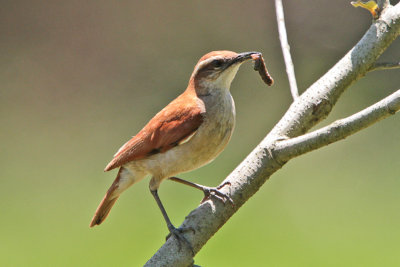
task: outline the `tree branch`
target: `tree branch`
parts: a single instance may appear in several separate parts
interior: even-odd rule
[[[276,14],[280,41],[283,54],[286,67],[286,70],[288,77],[291,93],[294,100],[296,100],[299,96],[295,73],[290,51],[290,47],[288,43],[286,28],[284,18],[284,14],[282,2],[281,0],[275,0]]]
[[[382,62],[380,63],[376,63],[373,65],[372,66],[369,71],[386,70],[391,69],[395,69],[400,68],[400,62],[392,63],[386,62]]]
[[[338,120],[327,126],[307,134],[287,140],[277,142],[273,152],[275,156],[281,161],[287,161],[293,158],[343,139],[393,114],[400,110],[400,90],[397,90],[396,92],[387,97],[375,104],[355,114],[344,119]]]
[[[385,9],[389,4],[390,6],[390,0],[377,0],[378,5],[380,9],[381,10]]]
[[[364,76],[379,57],[400,33],[400,3],[395,6],[388,6],[382,13],[380,18],[372,24],[359,42],[330,70],[297,99],[292,104],[284,116],[266,137],[222,183],[231,182],[231,186],[226,186],[220,190],[228,194],[233,200],[236,206],[225,205],[219,201],[209,200],[203,203],[187,216],[181,226],[183,228],[193,228],[195,233],[189,231],[184,234],[186,238],[192,245],[196,254],[205,244],[252,195],[256,193],[272,174],[281,168],[285,162],[280,160],[282,156],[274,157],[274,150],[278,139],[295,137],[304,133],[327,116],[342,93],[355,81]],[[170,238],[144,266],[188,266],[192,264],[193,258],[191,251],[184,246],[180,249],[175,238]]]

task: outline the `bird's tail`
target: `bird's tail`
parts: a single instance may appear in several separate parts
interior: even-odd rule
[[[96,225],[100,225],[107,217],[111,209],[115,203],[122,192],[126,189],[133,184],[133,180],[123,177],[123,174],[125,170],[122,166],[119,171],[117,176],[110,188],[108,190],[103,199],[99,205],[90,223],[90,228]]]
[[[119,196],[118,196],[114,198],[110,198],[109,194],[106,194],[98,207],[91,221],[90,226],[91,227],[96,226],[94,225],[99,225],[105,220],[109,213],[111,209],[117,200]]]

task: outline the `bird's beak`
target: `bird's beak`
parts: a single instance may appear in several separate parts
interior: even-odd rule
[[[250,59],[252,59],[252,55],[259,55],[262,53],[254,51],[252,52],[246,52],[240,53],[230,61],[227,67],[227,68],[233,65],[238,63],[242,63]]]

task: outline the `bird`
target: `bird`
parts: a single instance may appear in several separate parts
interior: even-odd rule
[[[262,58],[260,52],[250,52],[238,53],[224,50],[210,52],[201,57],[195,66],[186,90],[153,117],[142,130],[119,149],[104,171],[108,171],[119,168],[118,174],[99,205],[90,223],[90,227],[101,224],[105,220],[114,204],[122,193],[128,188],[146,177],[151,176],[149,188],[166,222],[169,232],[169,236],[175,236],[178,240],[190,245],[183,235],[182,230],[175,227],[171,222],[157,192],[161,183],[167,179],[202,190],[205,196],[203,200],[213,196],[225,201],[233,202],[230,197],[219,190],[226,184],[219,187],[207,187],[178,178],[176,175],[196,169],[214,160],[226,147],[232,135],[235,125],[235,105],[230,90],[231,84],[240,66],[248,60]]]

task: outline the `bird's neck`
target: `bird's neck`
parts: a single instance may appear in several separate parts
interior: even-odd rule
[[[230,87],[230,83],[221,83],[213,81],[203,80],[199,80],[191,79],[189,82],[188,88],[185,90],[194,93],[199,97],[205,96],[209,96],[219,94],[224,94],[229,93]]]

